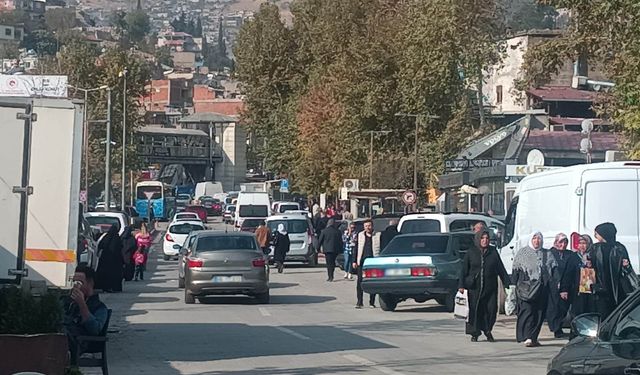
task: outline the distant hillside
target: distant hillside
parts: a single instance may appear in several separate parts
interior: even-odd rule
[[[276,4],[280,9],[281,14],[283,18],[289,21],[291,20],[291,14],[289,10],[289,5],[291,4],[291,0],[237,0],[237,1],[229,5],[228,8],[229,11],[239,11],[243,10],[248,11],[257,11],[262,3],[270,2]]]

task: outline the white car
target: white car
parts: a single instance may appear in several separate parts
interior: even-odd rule
[[[89,212],[84,214],[87,220],[91,226],[99,228],[102,233],[107,232],[112,225],[116,225],[118,228],[118,234],[121,235],[124,233],[124,228],[129,225],[130,219],[125,213],[121,212]]]
[[[171,223],[182,221],[201,221],[197,213],[191,212],[179,212],[181,213],[176,213],[173,217],[171,221]]]
[[[313,230],[311,220],[306,217],[306,215],[296,214],[290,215],[288,214],[272,215],[266,219],[266,224],[271,232],[275,232],[280,224],[284,225],[288,233],[290,240],[290,250],[286,255],[285,262],[302,262],[312,266],[317,265],[318,259],[318,255],[315,249]],[[270,259],[273,255],[273,248],[270,257]]]
[[[199,220],[194,220],[190,221],[180,221],[171,223],[168,228],[163,239],[163,252],[164,260],[169,260],[178,257],[179,253],[179,249],[174,248],[174,245],[184,246],[183,245],[186,239],[192,231],[206,230],[204,224]]]

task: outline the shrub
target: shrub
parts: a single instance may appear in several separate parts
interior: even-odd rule
[[[23,291],[16,287],[8,287],[4,288],[0,288],[0,334],[29,334],[62,333],[63,311],[59,292],[50,291],[43,295],[37,297]]]

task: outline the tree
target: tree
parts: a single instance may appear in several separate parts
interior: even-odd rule
[[[130,41],[134,43],[138,43],[142,42],[151,30],[151,26],[150,22],[149,17],[146,12],[140,10],[136,10],[126,15],[125,20],[126,24],[126,28]]]
[[[57,41],[55,37],[52,33],[47,30],[42,29],[40,30],[35,30],[25,35],[22,44],[22,46],[28,50],[34,50],[39,56],[48,55],[54,55],[57,51],[58,45]]]
[[[524,31],[534,29],[551,29],[556,28],[555,20],[558,14],[554,7],[540,3],[535,0],[501,0],[500,5],[504,10],[504,17],[507,28],[512,32]]]
[[[640,158],[640,8],[636,0],[622,0],[613,2],[606,0],[597,0],[586,2],[575,0],[545,0],[545,4],[566,9],[573,17],[564,35],[533,47],[526,53],[524,66],[525,76],[519,84],[523,88],[545,84],[566,60],[577,60],[580,56],[587,57],[590,64],[596,65],[616,84],[611,94],[602,94],[597,109],[600,116],[610,119],[624,132],[628,156],[633,159]]]
[[[156,59],[156,61],[160,64],[168,66],[173,67],[174,63],[171,54],[171,50],[169,46],[163,46],[161,47],[156,49],[154,55]]]
[[[186,15],[184,11],[182,11],[179,16],[171,21],[170,20],[170,24],[174,30],[174,31],[179,32],[186,32],[188,22],[187,19]]]

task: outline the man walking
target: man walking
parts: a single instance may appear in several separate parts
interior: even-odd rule
[[[356,309],[361,309],[363,306],[363,291],[361,286],[363,275],[362,266],[367,258],[375,257],[380,254],[380,234],[373,231],[373,225],[371,220],[367,219],[364,223],[364,229],[358,236],[357,254],[353,266],[357,271],[357,300]],[[375,294],[369,294],[369,304],[371,308],[375,308]]]
[[[326,228],[322,230],[319,239],[319,243],[324,254],[327,268],[328,277],[327,281],[331,283],[334,279],[335,264],[337,255],[343,250],[343,246],[342,235],[336,227],[334,219],[329,219]]]

